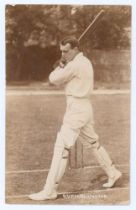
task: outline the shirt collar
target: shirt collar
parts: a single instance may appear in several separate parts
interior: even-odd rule
[[[79,58],[79,57],[83,56],[83,52],[79,52],[75,57],[74,60]]]

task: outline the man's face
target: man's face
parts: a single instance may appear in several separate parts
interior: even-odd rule
[[[72,49],[70,44],[68,43],[65,45],[60,45],[60,49],[62,54],[62,60],[63,58],[66,62],[67,63],[72,60],[75,56],[77,51],[77,48],[76,47]]]

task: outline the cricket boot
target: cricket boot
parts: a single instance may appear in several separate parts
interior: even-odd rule
[[[37,201],[50,200],[58,198],[57,197],[57,192],[55,191],[51,193],[53,194],[47,194],[46,190],[43,190],[37,193],[31,194],[28,196],[29,199]]]

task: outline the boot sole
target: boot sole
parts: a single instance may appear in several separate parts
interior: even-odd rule
[[[49,200],[53,200],[57,199],[57,196],[48,197],[40,198],[33,197],[33,195],[29,195],[28,198],[35,201],[40,201]]]

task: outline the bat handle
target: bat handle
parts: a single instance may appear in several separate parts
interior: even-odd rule
[[[104,11],[105,10],[101,10],[95,17],[94,19],[85,30],[80,36],[78,39],[79,42],[87,32],[97,20],[101,15]]]

